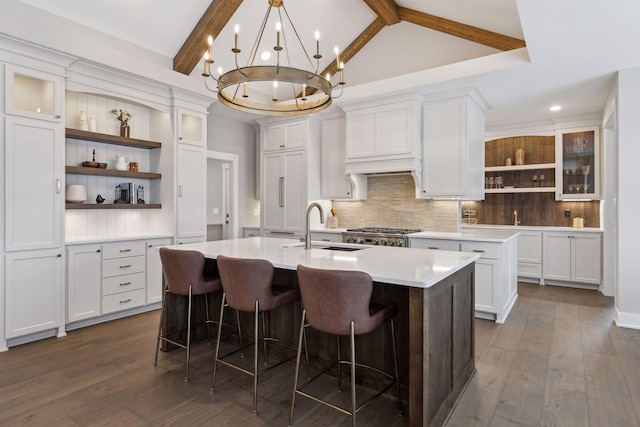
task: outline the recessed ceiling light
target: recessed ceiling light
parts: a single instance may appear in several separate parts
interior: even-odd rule
[[[266,61],[270,59],[271,55],[272,54],[268,51],[264,51],[260,56],[260,58],[262,61]]]
[[[561,110],[563,107],[560,105],[553,105],[549,107],[549,110],[555,112]]]

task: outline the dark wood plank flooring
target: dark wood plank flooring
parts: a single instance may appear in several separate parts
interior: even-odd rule
[[[285,364],[262,376],[259,391],[259,416],[252,415],[252,379],[229,368],[220,366],[215,395],[210,393],[212,346],[200,345],[192,351],[191,382],[184,383],[184,351],[161,353],[158,366],[154,367],[155,336],[159,312],[152,312],[70,332],[66,338],[50,339],[15,347],[0,355],[0,425],[19,426],[140,425],[287,426],[294,365]],[[481,320],[476,321],[476,372],[448,422],[448,426],[640,426],[640,331],[618,328],[613,324],[613,300],[593,291],[519,283],[519,299],[504,326]],[[349,418],[304,398],[298,398],[294,425],[325,426],[349,426]],[[407,426],[407,417],[398,417],[396,401],[383,398],[359,412],[359,424],[371,426]],[[334,380],[318,384],[317,391],[340,401],[348,400],[348,393],[337,393]]]

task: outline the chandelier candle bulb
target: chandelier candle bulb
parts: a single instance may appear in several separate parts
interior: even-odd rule
[[[238,46],[239,42],[238,41],[239,25],[235,25],[234,29],[235,31],[234,37],[235,47],[234,52],[238,50]]]
[[[316,53],[315,58],[319,59],[321,56],[320,57],[319,43],[319,39],[320,35],[319,31],[317,31],[315,32],[316,48]]]
[[[276,24],[276,31],[277,41],[276,46],[274,49],[274,50],[279,51],[280,49],[280,32],[282,28],[281,24],[282,23],[278,22]]]
[[[245,82],[243,86],[243,97],[248,97],[247,90],[247,83]]]
[[[203,76],[208,77],[210,76],[210,64],[209,60],[210,56],[209,57],[209,52],[205,52],[204,57],[204,69]]]
[[[209,58],[208,59],[212,58],[212,51],[213,37],[210,35],[209,35],[207,40],[208,46],[208,54]]]
[[[279,82],[275,81],[273,83],[273,101],[277,101],[277,91],[278,83]]]
[[[334,52],[336,56],[336,65],[339,69],[340,64],[340,60],[339,49],[336,45],[334,48]]]

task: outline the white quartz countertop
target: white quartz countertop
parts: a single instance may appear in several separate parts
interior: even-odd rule
[[[74,238],[66,239],[65,242],[66,245],[78,245],[85,244],[104,243],[118,241],[147,240],[162,238],[172,238],[173,236],[169,234],[150,234],[146,235],[136,234],[129,234],[131,235],[105,236],[86,236],[79,238]]]
[[[503,243],[509,239],[514,238],[518,235],[518,232],[513,230],[489,229],[465,229],[460,232],[445,232],[427,231],[408,234],[409,238],[437,239],[456,240],[491,242]]]
[[[472,253],[423,249],[376,246],[354,245],[338,243],[312,242],[312,249],[304,250],[304,243],[293,242],[289,239],[253,237],[242,239],[215,241],[168,246],[175,249],[200,251],[208,258],[215,258],[220,255],[249,258],[259,258],[268,260],[277,268],[295,270],[299,264],[317,268],[331,269],[358,270],[366,272],[371,275],[373,280],[378,282],[422,288],[428,288],[477,260],[481,255]],[[350,251],[321,249],[329,246],[363,248],[360,250]]]

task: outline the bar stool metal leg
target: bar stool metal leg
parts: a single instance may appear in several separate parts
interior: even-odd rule
[[[351,321],[350,339],[351,351],[351,390],[352,412],[352,427],[356,427],[356,410],[357,406],[356,401],[356,382],[355,384],[356,376],[356,370],[355,347],[355,326],[353,321]]]
[[[337,341],[337,353],[338,367],[337,365],[338,371],[338,390],[342,392],[342,363],[340,363],[341,359],[341,339],[340,335],[336,335]]]
[[[189,368],[190,352],[191,330],[191,325],[192,303],[192,290],[191,286],[189,287],[188,304],[187,330],[186,354],[186,366],[184,382],[189,382]]]
[[[219,354],[221,334],[223,322],[224,311],[226,296],[223,292],[220,313],[220,320],[218,326],[216,345],[214,357],[214,362],[212,378],[212,383],[210,391],[213,393],[215,392],[215,383],[217,371],[217,363]]]
[[[298,342],[298,347],[296,359],[296,365],[294,377],[294,384],[290,412],[289,422],[288,426],[291,427],[293,422],[294,411],[295,401],[297,389],[301,354],[305,325],[306,312],[303,308],[302,317]],[[307,354],[307,364],[308,362],[308,352]]]
[[[161,338],[163,334],[163,324],[166,307],[166,295],[167,291],[166,286],[162,294],[161,311],[160,316],[160,320],[158,328],[158,336],[156,345],[156,349],[154,362],[154,366],[157,366],[158,357]]]
[[[254,401],[253,414],[257,416],[257,399],[258,377],[258,361],[259,337],[258,333],[259,329],[259,303],[257,299],[255,302],[255,314],[254,337],[254,376],[253,380],[254,384]]]

